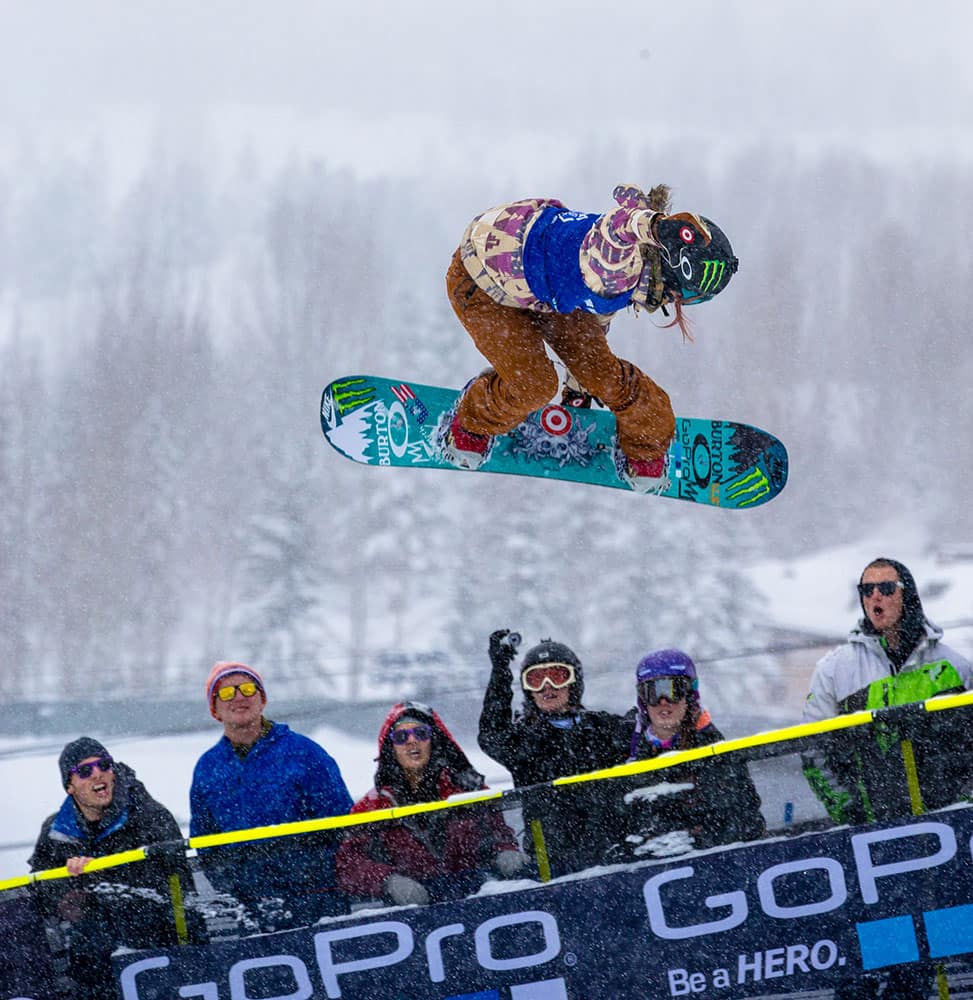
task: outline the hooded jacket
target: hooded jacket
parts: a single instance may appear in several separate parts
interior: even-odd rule
[[[387,876],[398,873],[425,883],[435,899],[457,896],[483,882],[480,876],[471,881],[457,876],[482,875],[501,851],[518,851],[517,842],[498,811],[473,807],[409,816],[399,820],[370,823],[351,831],[340,847],[335,861],[340,888],[351,895],[380,897]],[[413,703],[393,706],[380,729],[375,787],[352,807],[353,814],[424,802],[440,801],[460,793],[484,789],[483,776],[476,771],[437,713],[427,706],[420,707]],[[430,759],[417,789],[411,788],[397,759],[389,734],[402,717],[423,721],[433,729]]]
[[[815,667],[801,721],[812,722],[862,710],[880,709],[922,701],[935,696],[973,688],[973,671],[967,659],[942,641],[943,631],[926,618],[911,572],[895,560],[879,561],[894,567],[903,585],[903,615],[899,626],[902,639],[898,655],[891,655],[883,638],[864,614],[843,645],[828,653]],[[804,754],[805,777],[835,822],[860,822],[909,814],[911,810],[898,733],[884,727],[880,740],[855,730],[830,736],[820,749]],[[931,733],[913,740],[913,749],[925,808],[936,808],[954,801],[966,779],[968,768],[961,765],[969,754],[958,752],[945,732],[937,738]],[[966,746],[966,734],[958,733],[958,746]]]
[[[954,693],[973,687],[973,672],[968,661],[954,649],[941,641],[944,631],[925,619],[921,636],[903,663],[897,667],[890,658],[882,637],[869,628],[864,618],[849,634],[847,642],[829,653],[818,662],[812,678],[802,717],[802,722],[810,722],[863,710],[881,708],[921,701],[939,694]]]

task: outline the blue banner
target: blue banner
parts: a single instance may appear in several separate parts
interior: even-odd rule
[[[331,920],[311,928],[164,951],[131,953],[114,958],[122,997],[129,1000],[179,995],[214,1000],[309,1000],[313,998],[467,1000],[565,1000],[584,997],[686,997],[726,1000],[825,988],[863,973],[937,961],[973,952],[973,807],[964,806],[893,824],[851,828],[682,855],[678,858],[594,871],[550,883],[493,883],[495,891],[465,901],[420,908],[399,908]]]
[[[42,922],[35,910],[32,900],[26,890],[5,893],[0,902],[0,1000],[48,1000],[55,995],[54,985],[55,977],[51,953]]]

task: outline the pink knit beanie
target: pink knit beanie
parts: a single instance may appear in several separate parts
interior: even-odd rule
[[[217,691],[221,681],[228,676],[235,674],[243,674],[249,676],[257,685],[265,703],[266,695],[264,684],[261,675],[254,669],[241,663],[232,661],[220,661],[215,664],[211,670],[207,679],[205,688],[207,701],[211,715],[216,716],[214,705]]]

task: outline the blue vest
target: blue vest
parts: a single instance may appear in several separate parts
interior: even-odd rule
[[[532,293],[541,301],[549,305],[558,313],[568,313],[578,310],[601,314],[612,314],[628,306],[634,289],[617,296],[607,297],[596,295],[584,282],[579,263],[580,247],[585,237],[599,218],[599,214],[584,214],[552,206],[543,210],[530,229],[523,251],[523,261],[525,277]]]

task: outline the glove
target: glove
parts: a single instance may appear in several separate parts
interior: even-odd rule
[[[613,191],[613,200],[621,207],[627,209],[652,209],[659,210],[658,206],[653,205],[650,201],[649,196],[636,185],[632,184],[618,184]]]
[[[526,860],[524,854],[517,850],[505,850],[498,853],[495,860],[495,864],[498,872],[503,878],[510,878],[524,867]]]
[[[425,905],[429,903],[429,895],[425,887],[416,880],[399,874],[393,873],[384,880],[383,887],[383,894],[391,903],[399,905]]]
[[[613,190],[613,198],[620,207],[628,209],[647,209],[656,213],[665,213],[669,211],[670,197],[669,185],[661,184],[652,187],[647,194],[634,184],[620,184]]]
[[[517,649],[521,640],[520,634],[506,629],[501,629],[491,633],[489,641],[489,655],[493,668],[497,670],[509,670],[510,665],[517,655]]]
[[[631,213],[626,226],[639,244],[656,247],[661,246],[656,232],[659,222],[668,218],[666,214],[669,210],[670,190],[666,184],[655,185],[647,194],[637,186],[630,184],[620,184],[613,190],[613,198],[619,206]],[[678,215],[671,218],[682,219],[684,215]]]

